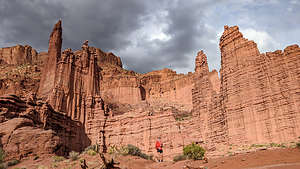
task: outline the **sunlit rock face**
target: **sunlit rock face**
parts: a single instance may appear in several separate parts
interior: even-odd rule
[[[256,44],[252,41],[245,39],[237,26],[231,27],[225,26],[225,30],[220,40],[221,59],[222,59],[220,75],[221,75],[221,83],[222,111],[225,112],[228,142],[237,144],[248,143],[286,142],[295,140],[300,134],[299,123],[299,115],[300,111],[299,102],[300,97],[299,93],[300,87],[299,82],[300,48],[296,45],[289,46],[283,51],[277,51],[264,54],[260,54]]]

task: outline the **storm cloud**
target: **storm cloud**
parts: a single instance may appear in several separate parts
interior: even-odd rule
[[[133,0],[44,0],[0,0],[0,47],[11,46],[17,44],[28,44],[40,51],[47,51],[49,34],[53,26],[58,19],[63,19],[63,48],[79,49],[84,40],[90,40],[90,45],[101,49],[106,52],[113,52],[121,58],[126,68],[142,73],[167,67],[185,73],[194,69],[194,60],[198,50],[203,50],[207,55],[210,69],[220,69],[220,54],[218,46],[219,38],[223,31],[223,25],[238,25],[244,36],[257,42],[261,52],[272,51],[295,43],[300,44],[299,36],[300,32],[300,2],[296,0],[268,0],[264,1],[252,0],[192,0],[188,1],[172,0],[153,0],[149,1]]]

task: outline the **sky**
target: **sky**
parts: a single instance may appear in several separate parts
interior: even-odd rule
[[[172,0],[0,0],[0,47],[6,47],[18,44],[23,45],[27,44],[40,51],[47,51],[49,36],[54,24],[62,18],[63,34],[63,49],[68,48],[75,50],[80,49],[84,40],[89,40],[89,45],[99,48],[106,52],[112,52],[116,55],[121,57],[124,67],[127,69],[142,73],[165,68],[170,68],[180,73],[194,72],[194,61],[198,51],[203,50],[207,57],[210,70],[220,70],[220,62],[219,39],[223,32],[225,25],[233,26],[238,25],[245,38],[256,41],[260,52],[274,51],[293,44],[300,44],[300,0]]]

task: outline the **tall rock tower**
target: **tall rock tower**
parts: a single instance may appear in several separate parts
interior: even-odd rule
[[[227,133],[225,121],[226,120],[224,112],[220,110],[222,108],[219,95],[215,89],[214,91],[214,86],[210,77],[210,74],[213,74],[215,72],[209,72],[207,57],[202,50],[197,55],[195,62],[194,87],[192,92],[193,110],[193,115],[197,118],[199,123],[202,140],[205,140],[206,144],[210,147],[214,147],[218,143],[226,141],[227,137]]]
[[[284,51],[278,51],[261,54],[260,53],[255,42],[245,39],[237,26],[229,27],[225,25],[223,34],[220,39],[221,61],[221,87],[222,105],[226,114],[229,142],[235,144],[251,143],[286,142],[295,140],[300,134],[299,118],[300,116],[299,94],[300,88],[299,84],[300,80],[299,70],[300,60],[300,49],[297,45],[289,46]]]
[[[49,39],[49,41],[48,56],[44,63],[44,67],[42,71],[41,79],[39,87],[38,95],[44,98],[47,98],[50,93],[52,92],[54,85],[57,72],[56,71],[57,63],[61,56],[62,40],[62,31],[61,20],[59,20],[55,25]]]

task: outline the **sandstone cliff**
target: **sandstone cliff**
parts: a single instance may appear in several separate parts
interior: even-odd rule
[[[256,44],[252,41],[244,39],[237,26],[231,27],[225,26],[224,32],[220,40],[221,60],[222,58],[221,69],[221,93],[223,105],[223,109],[226,113],[226,117],[228,132],[228,138],[230,143],[251,143],[274,142],[283,142],[294,141],[300,135],[299,120],[299,115],[300,111],[299,102],[300,97],[299,93],[300,87],[299,82],[300,78],[299,69],[300,62],[299,58],[300,54],[300,49],[297,45],[289,46],[283,51],[277,51],[264,54],[260,54]]]
[[[30,64],[26,63],[28,64],[12,65],[8,65],[6,64],[0,65],[0,95],[2,95],[12,93],[18,95],[26,95],[31,92],[35,92],[38,90],[38,86],[40,79],[40,68],[38,65],[34,64]]]
[[[0,147],[2,147],[6,154],[6,159],[21,159],[30,156],[35,156],[54,153],[58,155],[67,155],[69,151],[73,150],[76,151],[81,151],[90,143],[84,132],[84,128],[81,123],[73,121],[65,115],[54,111],[48,103],[37,101],[34,95],[29,94],[28,98],[20,98],[14,95],[6,95],[0,97]],[[86,145],[82,143],[87,143]]]
[[[30,46],[26,45],[24,46],[20,45],[16,45],[18,46],[4,48],[0,48],[0,64],[19,65],[29,63],[27,64],[32,64],[38,61],[38,55],[37,51]]]

